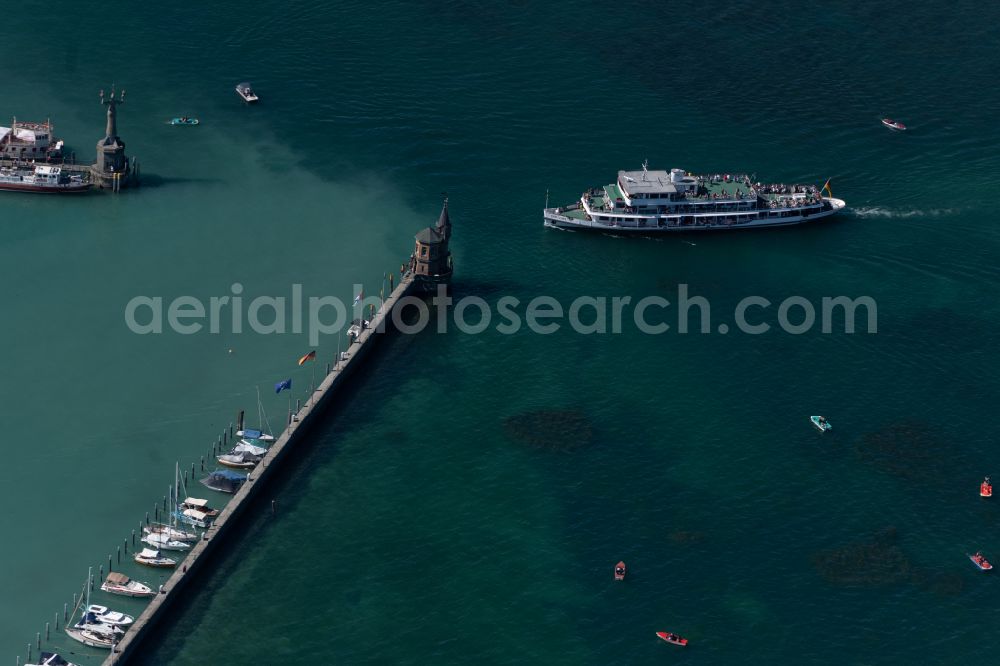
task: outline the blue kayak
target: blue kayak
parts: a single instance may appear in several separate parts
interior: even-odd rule
[[[175,117],[169,121],[169,124],[174,125],[197,125],[201,122],[197,118]]]

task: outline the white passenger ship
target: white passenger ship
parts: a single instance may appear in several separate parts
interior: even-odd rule
[[[584,191],[579,201],[569,206],[543,209],[545,225],[550,227],[594,229],[619,233],[645,233],[756,228],[796,225],[829,216],[845,208],[846,202],[832,197],[828,181],[821,190],[814,185],[763,184],[746,175],[719,174],[709,175],[693,175],[681,169],[648,170],[644,163],[642,171],[619,171],[616,183]]]

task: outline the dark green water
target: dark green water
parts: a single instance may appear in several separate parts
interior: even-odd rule
[[[456,294],[500,298],[676,295],[678,283],[711,300],[714,321],[726,321],[744,296],[870,296],[878,302],[878,334],[643,335],[627,324],[621,335],[500,333],[399,336],[390,342],[274,488],[278,515],[263,505],[139,663],[433,663],[646,664],[669,659],[695,663],[954,663],[986,660],[997,637],[992,617],[995,581],[975,571],[964,554],[979,549],[999,560],[998,509],[975,494],[981,476],[999,470],[988,421],[999,389],[991,353],[997,341],[997,172],[996,11],[968,4],[924,8],[906,3],[871,3],[851,10],[761,3],[669,7],[650,3],[223,3],[209,7],[23,3],[5,18],[4,113],[26,119],[49,117],[83,158],[104,130],[96,90],[114,81],[129,90],[118,128],[146,174],[141,191],[69,201],[4,194],[0,199],[0,278],[6,286],[2,389],[7,441],[0,480],[7,508],[0,516],[0,646],[13,662],[84,580],[122,542],[172,483],[174,463],[197,460],[261,385],[272,422],[280,422],[288,402],[268,388],[291,374],[300,398],[310,376],[293,361],[310,348],[306,335],[134,335],[123,325],[124,304],[135,295],[226,295],[235,281],[254,295],[332,294],[348,300],[357,281],[376,294],[382,276],[409,254],[413,232],[436,218],[442,191],[449,192],[455,230]],[[560,204],[648,158],[654,168],[756,172],[763,180],[832,182],[852,211],[815,227],[759,233],[639,240],[545,230],[539,214],[548,188]],[[582,414],[591,432],[542,432],[581,443],[564,451],[530,445],[504,423],[542,408]],[[251,79],[264,100],[256,109],[240,106],[231,86]],[[58,636],[51,644],[87,665],[101,657]],[[665,628],[692,639],[684,652],[654,639]],[[825,413],[836,429],[822,438],[805,419]],[[879,126],[883,114],[900,118],[912,129],[901,135]],[[611,569],[620,558],[631,567],[627,583],[612,584]],[[202,118],[197,129],[163,125],[177,114]],[[111,26],[121,28],[120,42],[90,47]],[[138,613],[142,604],[114,599],[114,606]],[[320,358],[331,358],[337,343],[324,339]]]

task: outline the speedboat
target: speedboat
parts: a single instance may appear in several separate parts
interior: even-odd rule
[[[681,646],[685,646],[688,644],[688,640],[677,635],[671,632],[664,632],[656,632],[657,637],[658,637],[664,641],[669,643]]]
[[[200,480],[202,484],[210,488],[221,492],[235,494],[248,478],[244,475],[228,470],[216,470],[209,474],[209,476]]]
[[[147,566],[161,568],[172,568],[176,566],[177,562],[173,559],[161,556],[160,551],[152,549],[144,548],[141,552],[134,555],[134,561]]]
[[[823,432],[827,431],[832,430],[832,426],[824,417],[820,416],[810,416],[810,420],[816,428]]]
[[[56,653],[42,651],[39,656],[39,660],[37,664],[25,664],[25,666],[75,666],[77,665],[68,661]]]
[[[101,586],[102,591],[123,596],[136,597],[150,597],[155,596],[155,592],[148,586],[137,581],[132,580],[126,575],[119,572],[109,572],[105,580]]]
[[[90,604],[87,608],[87,613],[94,616],[95,621],[101,624],[109,624],[118,627],[125,627],[135,622],[135,618],[130,615],[116,611],[108,610],[108,606],[100,606],[96,604]]]
[[[971,561],[982,571],[988,571],[992,570],[993,566],[979,551],[975,555],[968,555]]]
[[[184,117],[174,117],[169,122],[170,125],[184,125],[191,126],[200,124],[200,120],[196,118]]]
[[[893,120],[889,118],[882,118],[881,121],[883,125],[891,129],[902,131],[907,129],[905,125],[901,122]]]
[[[140,541],[160,550],[175,551],[185,551],[190,549],[191,545],[183,541],[173,539],[169,535],[161,533],[148,533]]]
[[[200,538],[197,533],[189,532],[165,524],[154,523],[154,524],[143,528],[145,534],[157,534],[164,535],[170,539],[183,542],[197,542]]]
[[[250,103],[257,102],[259,98],[254,92],[249,82],[240,82],[235,88],[237,93],[245,102]]]
[[[624,580],[626,572],[625,562],[621,561],[616,564],[614,571],[614,580],[619,581]]]
[[[94,617],[97,623],[116,626],[126,626],[134,623],[134,617],[118,611],[113,611],[102,605],[93,604],[88,606],[86,612]]]
[[[985,477],[984,481],[981,483],[980,490],[980,497],[992,497],[992,487],[990,477]]]

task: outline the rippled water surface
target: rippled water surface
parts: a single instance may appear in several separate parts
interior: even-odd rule
[[[172,484],[174,463],[196,463],[241,407],[254,411],[256,385],[274,424],[283,421],[289,402],[268,388],[291,374],[300,399],[311,378],[294,360],[310,348],[306,335],[131,335],[123,323],[124,304],[134,295],[227,295],[236,281],[253,295],[333,294],[349,300],[356,282],[377,294],[384,274],[409,255],[413,232],[434,220],[447,191],[454,223],[455,295],[553,297],[661,295],[676,301],[678,283],[711,300],[712,322],[730,322],[739,299],[868,295],[878,303],[878,334],[640,334],[630,325],[619,335],[426,333],[390,339],[289,467],[138,661],[176,666],[212,663],[598,664],[707,663],[949,663],[985,661],[994,642],[992,579],[975,571],[965,554],[980,549],[999,560],[998,509],[975,493],[983,474],[999,473],[990,422],[998,386],[991,353],[998,342],[996,176],[1000,161],[995,70],[997,11],[965,3],[942,8],[886,1],[840,8],[761,2],[726,5],[440,2],[224,2],[200,6],[24,3],[5,15],[4,114],[51,119],[80,156],[89,158],[104,126],[96,91],[114,82],[129,91],[118,127],[146,177],[141,191],[66,202],[8,194],[0,196],[0,277],[5,285],[4,368],[0,399],[7,415],[0,567],[0,644],[12,662],[82,586],[88,566],[103,566]],[[756,173],[764,181],[831,183],[850,212],[812,227],[730,235],[629,239],[545,230],[540,215],[546,192],[559,204],[647,159],[654,168]],[[239,104],[231,86],[252,80],[263,101],[252,109]],[[49,644],[90,665],[101,657],[55,635]],[[655,640],[655,630],[673,630],[692,640],[684,652]],[[836,428],[822,437],[806,419],[826,414]],[[630,566],[628,581],[613,585],[612,566],[621,558]],[[165,119],[197,115],[199,127],[170,127]],[[911,128],[893,133],[878,123],[888,114]],[[332,359],[337,342],[323,340],[319,358]],[[142,604],[115,599],[115,605],[137,614]]]

